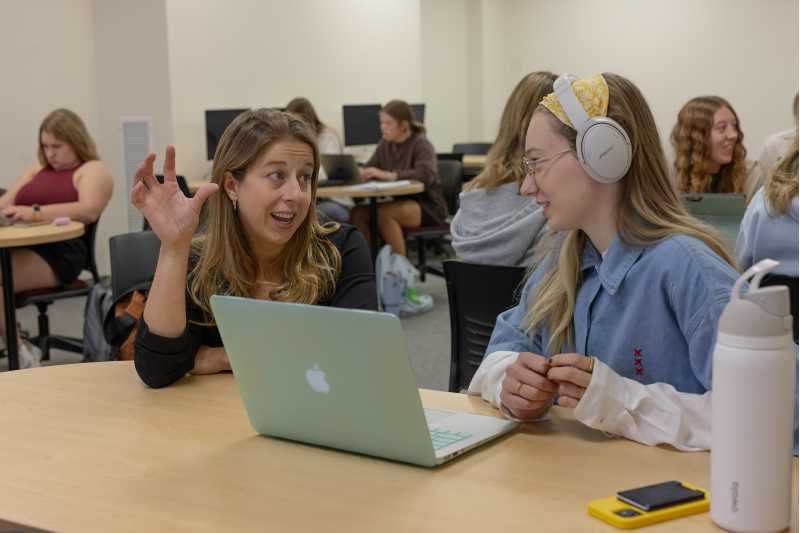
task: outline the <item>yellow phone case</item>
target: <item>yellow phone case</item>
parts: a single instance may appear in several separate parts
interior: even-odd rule
[[[685,486],[691,489],[702,491],[706,496],[702,499],[651,511],[644,511],[619,500],[615,496],[592,500],[588,507],[588,513],[593,516],[620,529],[633,529],[681,517],[709,511],[709,496],[706,490],[685,482],[680,482]],[[641,514],[630,517],[619,516],[616,512],[627,509],[633,510]]]

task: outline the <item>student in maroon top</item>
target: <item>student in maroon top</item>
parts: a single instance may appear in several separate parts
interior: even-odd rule
[[[99,159],[95,144],[77,113],[64,109],[57,109],[46,116],[39,128],[38,162],[27,169],[7,192],[0,197],[0,214],[16,221],[50,221],[63,216],[88,224],[96,222],[112,195],[113,179],[106,167]],[[86,263],[88,251],[81,238],[66,241],[15,249],[11,252],[15,292],[60,285],[74,281]],[[29,345],[20,343],[20,367],[36,366],[39,360]],[[0,334],[6,336],[5,325],[0,315]]]
[[[398,254],[407,255],[402,228],[443,224],[447,214],[447,209],[438,175],[435,147],[426,139],[424,126],[416,121],[411,107],[404,101],[392,100],[383,107],[379,114],[382,138],[375,152],[360,173],[361,180],[374,179],[385,181],[408,180],[423,182],[425,189],[422,193],[403,197],[378,205],[378,226],[381,237]],[[351,210],[351,220],[369,240],[369,214],[366,206],[358,206]]]

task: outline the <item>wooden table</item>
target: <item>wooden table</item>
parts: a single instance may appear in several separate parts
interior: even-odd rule
[[[676,478],[709,487],[709,455],[649,447],[620,439],[609,439],[573,420],[569,410],[555,408],[551,421],[524,425],[521,429],[438,468],[428,469],[255,435],[249,424],[232,374],[187,377],[167,389],[148,389],[140,382],[130,361],[35,368],[0,375],[0,473],[0,519],[63,532],[239,531],[458,532],[470,531],[549,532],[618,531],[586,515],[588,501],[627,488]],[[444,392],[420,391],[425,406],[492,414],[496,412],[477,398]],[[716,530],[707,513],[649,527],[647,532]]]
[[[368,198],[370,238],[370,247],[373,263],[378,253],[379,232],[378,225],[378,198],[386,196],[402,196],[420,193],[424,191],[424,184],[417,181],[411,181],[410,183],[393,187],[382,188],[379,190],[365,190],[362,185],[345,186],[317,187],[317,198],[351,197],[352,198]]]
[[[463,157],[463,177],[464,181],[468,181],[479,175],[484,169],[487,157],[486,155],[471,155],[465,154]]]
[[[35,225],[31,226],[19,225],[0,227],[0,272],[2,272],[3,301],[6,330],[16,332],[15,296],[14,292],[11,253],[11,248],[30,246],[67,240],[79,237],[84,234],[84,224],[73,221],[66,225],[58,226],[51,224]],[[19,368],[19,358],[16,334],[6,335],[6,347],[9,360],[9,370],[15,370]]]

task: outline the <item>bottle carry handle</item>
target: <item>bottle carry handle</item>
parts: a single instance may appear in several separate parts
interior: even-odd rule
[[[749,278],[753,278],[747,293],[752,293],[758,290],[764,276],[780,264],[778,261],[771,259],[763,259],[752,266],[739,277],[735,283],[731,291],[731,300],[737,299],[741,299],[741,287]]]

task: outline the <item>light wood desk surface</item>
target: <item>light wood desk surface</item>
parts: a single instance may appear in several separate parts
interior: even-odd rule
[[[389,188],[382,188],[379,190],[372,190],[362,189],[360,185],[352,186],[342,186],[318,187],[317,192],[317,198],[349,197],[354,198],[368,198],[386,196],[401,196],[420,193],[424,191],[424,183],[413,181],[408,184],[400,185]]]
[[[462,163],[465,168],[481,169],[485,166],[487,155],[472,155],[466,154],[463,156]]]
[[[29,246],[68,240],[82,236],[84,232],[84,224],[80,222],[72,221],[67,224],[62,226],[57,226],[51,223],[31,226],[20,225],[0,227],[0,247],[6,248],[11,247]]]
[[[317,188],[317,198],[347,197],[358,198],[368,198],[377,196],[406,195],[419,193],[424,191],[424,185],[419,182],[412,182],[411,184],[389,189],[383,189],[379,191],[375,191],[354,189],[350,186],[343,186],[321,187]],[[189,190],[193,193],[197,191],[202,184],[207,183],[205,180],[189,180],[187,183]]]
[[[221,531],[357,531],[440,532],[489,531],[551,532],[618,531],[585,514],[588,500],[613,494],[618,490],[674,478],[709,486],[709,455],[649,447],[619,439],[609,439],[571,419],[568,411],[555,407],[552,421],[532,424],[434,470],[258,436],[249,426],[234,378],[229,374],[185,378],[167,389],[151,390],[140,382],[130,361],[56,366],[0,374],[0,519],[66,532]],[[477,398],[441,392],[421,391],[426,406],[494,414],[493,410]],[[716,530],[707,513],[648,527],[647,532]]]

